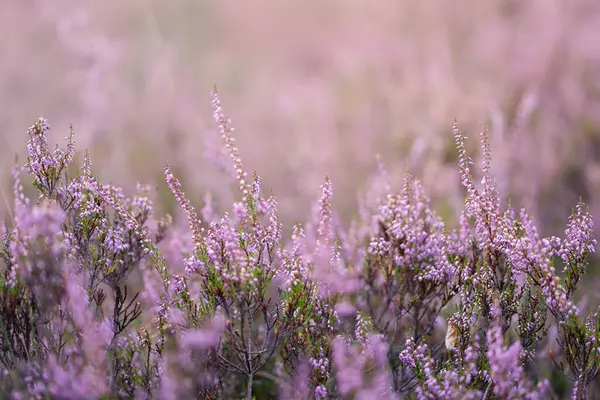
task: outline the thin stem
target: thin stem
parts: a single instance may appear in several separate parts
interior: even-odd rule
[[[251,374],[249,374],[247,380],[247,391],[246,400],[252,400],[252,391],[253,379],[253,375]]]
[[[481,399],[483,400],[487,400],[491,394],[493,383],[493,381],[490,381]]]

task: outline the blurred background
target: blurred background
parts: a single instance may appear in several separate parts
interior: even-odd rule
[[[600,221],[600,2],[593,0],[455,0],[387,1],[331,0],[319,1],[152,0],[85,2],[70,0],[0,1],[0,184],[9,199],[11,188],[9,169],[16,155],[26,156],[26,128],[41,115],[47,117],[52,128],[52,141],[61,142],[73,122],[79,153],[89,147],[96,172],[102,180],[134,189],[137,181],[155,186],[161,211],[177,214],[175,203],[162,178],[162,164],[168,160],[198,208],[207,191],[221,207],[229,207],[235,187],[222,184],[230,166],[212,118],[209,91],[217,83],[226,114],[233,119],[237,142],[247,170],[262,175],[264,188],[277,194],[285,222],[302,221],[318,197],[319,186],[327,174],[333,181],[336,207],[346,222],[357,212],[357,191],[364,189],[379,154],[398,187],[406,168],[422,179],[440,214],[450,219],[463,197],[456,166],[456,152],[451,130],[455,115],[469,138],[468,149],[477,161],[480,130],[487,123],[492,140],[493,169],[505,197],[532,210],[544,234],[562,234],[569,213],[580,195]]]

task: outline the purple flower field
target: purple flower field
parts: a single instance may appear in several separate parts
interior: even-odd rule
[[[187,220],[187,228],[174,225],[169,215],[155,215],[151,187],[121,188],[99,182],[88,151],[81,161],[77,156],[75,126],[68,134],[64,148],[48,145],[49,123],[41,117],[27,131],[27,161],[13,166],[13,201],[1,232],[0,263],[0,398],[13,399],[557,399],[592,399],[600,395],[595,383],[600,367],[600,320],[597,312],[589,312],[576,299],[596,245],[592,218],[581,201],[573,206],[562,237],[541,237],[529,211],[505,205],[491,166],[492,149],[486,129],[481,132],[481,162],[474,163],[467,152],[465,137],[457,121],[451,124],[457,158],[456,173],[465,189],[464,206],[453,227],[435,212],[421,182],[407,171],[401,190],[394,190],[383,163],[362,195],[358,217],[345,225],[333,205],[335,181],[323,176],[320,197],[313,200],[311,219],[285,227],[279,214],[277,197],[263,187],[259,172],[247,171],[236,145],[234,131],[215,88],[211,94],[214,120],[229,158],[236,200],[230,210],[217,210],[209,200],[197,206],[188,200],[174,170],[165,159],[164,178]],[[30,181],[36,194],[26,188]]]

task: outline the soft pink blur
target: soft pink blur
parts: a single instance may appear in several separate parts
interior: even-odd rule
[[[399,186],[405,167],[421,178],[442,214],[450,215],[460,194],[451,126],[455,115],[470,138],[471,151],[478,151],[479,131],[486,122],[491,130],[494,170],[506,195],[533,208],[547,232],[563,229],[567,215],[582,194],[598,220],[600,216],[600,59],[600,3],[595,0],[501,0],[341,1],[191,0],[162,2],[157,0],[84,2],[70,0],[20,1],[0,0],[0,162],[3,193],[10,199],[9,167],[15,154],[24,155],[27,128],[38,116],[48,117],[56,141],[67,135],[69,122],[74,122],[79,151],[90,148],[95,171],[102,179],[133,188],[136,180],[159,186],[158,199],[166,212],[177,209],[162,177],[163,162],[168,161],[199,209],[207,189],[226,207],[237,187],[223,184],[223,174],[208,160],[222,157],[211,114],[209,93],[214,82],[218,84],[225,113],[233,119],[237,143],[248,172],[259,171],[265,188],[273,188],[287,222],[305,218],[327,174],[333,180],[335,205],[347,219],[356,210],[356,190],[364,187],[367,175],[375,170],[378,152]]]

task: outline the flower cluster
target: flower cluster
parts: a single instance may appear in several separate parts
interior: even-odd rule
[[[285,236],[275,196],[264,196],[262,178],[246,171],[216,88],[212,92],[213,114],[231,161],[238,190],[235,202],[223,212],[216,212],[210,195],[199,213],[168,164],[164,168],[165,181],[187,219],[186,228],[171,225],[170,217],[155,217],[150,187],[139,184],[134,192],[98,182],[87,151],[79,168],[72,127],[64,150],[48,148],[48,123],[41,118],[27,132],[28,162],[13,168],[14,207],[0,233],[0,387],[1,398],[179,399],[184,398],[220,399],[224,398],[363,399],[536,399],[569,394],[575,399],[588,399],[600,369],[600,319],[596,311],[587,316],[577,302],[578,290],[596,245],[592,220],[583,203],[576,204],[563,238],[542,238],[528,212],[504,207],[491,171],[491,152],[487,131],[482,132],[482,179],[477,179],[459,125],[453,127],[459,158],[459,175],[467,195],[458,227],[449,227],[435,212],[420,182],[407,172],[401,190],[395,191],[382,164],[369,192],[360,202],[359,218],[344,227],[333,208],[333,182],[327,177],[308,221],[294,225]],[[38,193],[36,199],[25,196],[21,176],[26,171]],[[549,379],[548,364],[554,364],[553,379],[560,373],[564,380]]]

